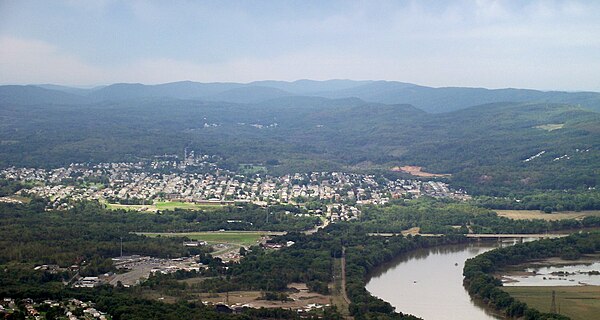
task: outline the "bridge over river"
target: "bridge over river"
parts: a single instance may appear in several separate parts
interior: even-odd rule
[[[565,237],[570,234],[544,233],[546,234],[465,234],[466,238],[487,239],[496,239],[509,238],[513,239],[518,238],[522,239],[527,238],[536,238],[540,239],[547,238],[556,238]],[[402,235],[406,236],[406,234],[398,233],[369,233],[369,235],[374,236],[378,236],[389,237],[393,236]],[[444,234],[419,234],[411,234],[414,236],[418,235],[425,237],[437,237],[444,236]]]

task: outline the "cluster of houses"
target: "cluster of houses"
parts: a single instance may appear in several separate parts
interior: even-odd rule
[[[52,308],[60,310],[60,319],[76,320],[83,319],[90,319],[107,320],[112,319],[110,315],[96,309],[92,302],[84,302],[76,299],[60,300],[45,300],[40,302],[36,302],[31,299],[23,299],[17,300],[10,298],[4,298],[0,303],[0,318],[14,319],[45,319],[47,311]]]
[[[261,205],[276,204],[298,204],[316,201],[330,205],[327,214],[333,220],[345,220],[355,216],[360,212],[358,206],[365,204],[384,204],[394,198],[418,197],[423,195],[461,199],[465,199],[469,196],[461,190],[452,190],[445,182],[404,179],[391,180],[381,176],[354,173],[332,172],[295,173],[278,176],[263,174],[245,175],[222,169],[217,165],[218,157],[205,155],[195,156],[192,151],[183,161],[172,158],[161,158],[146,162],[126,163],[73,164],[68,167],[49,170],[11,167],[0,171],[1,178],[33,183],[32,187],[18,191],[24,195],[33,195],[50,199],[49,208],[56,209],[63,209],[68,207],[71,202],[82,200],[97,200],[125,204],[147,204],[153,201],[165,201],[172,200],[201,203],[219,203],[250,202]]]

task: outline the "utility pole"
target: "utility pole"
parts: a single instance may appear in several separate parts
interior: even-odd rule
[[[123,257],[123,237],[120,237],[120,257]]]
[[[267,203],[266,214],[266,224],[268,224],[269,220],[269,208]]]
[[[554,290],[552,292],[552,298],[550,312],[556,314],[557,312],[557,310],[555,298],[556,294]]]

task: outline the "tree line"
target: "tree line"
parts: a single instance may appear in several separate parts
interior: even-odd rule
[[[543,313],[512,297],[506,292],[501,289],[503,283],[493,274],[505,267],[522,263],[536,259],[540,259],[552,257],[560,257],[564,259],[577,259],[582,254],[588,254],[600,251],[600,232],[582,233],[574,234],[564,238],[552,239],[547,239],[515,245],[510,247],[496,249],[477,256],[466,261],[463,271],[465,286],[471,295],[475,296],[502,312],[511,317],[532,320],[552,319],[565,320],[570,319],[563,315]]]
[[[548,191],[527,195],[514,195],[503,197],[480,196],[475,198],[472,202],[476,205],[491,209],[510,210],[539,210],[547,213],[565,211],[600,210],[600,191],[593,189],[591,190],[563,191]]]
[[[485,233],[489,234],[493,233],[508,234],[523,233],[527,234],[544,233],[554,231],[575,229],[600,226],[600,217],[588,216],[581,220],[568,219],[549,221],[540,219],[530,220],[517,220],[499,216],[492,210],[480,207],[470,203],[424,197],[416,200],[407,200],[395,201],[383,206],[363,206],[360,224],[370,232],[386,232],[397,233],[415,227],[420,228],[420,233],[448,234]]]

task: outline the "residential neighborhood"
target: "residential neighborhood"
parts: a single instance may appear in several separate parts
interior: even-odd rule
[[[23,299],[3,298],[0,302],[0,318],[29,319],[48,319],[57,317],[61,319],[76,320],[81,319],[90,320],[94,319],[103,320],[107,320],[112,319],[110,315],[96,309],[92,302],[84,302],[77,299],[59,300],[51,300],[35,301],[32,299]]]
[[[220,168],[217,164],[219,157],[204,155],[197,156],[186,151],[184,159],[179,161],[176,156],[160,156],[151,161],[128,163],[72,164],[67,167],[52,169],[19,168],[11,167],[0,171],[0,177],[25,183],[28,187],[19,191],[17,195],[49,198],[48,209],[68,209],[74,202],[84,200],[97,200],[108,204],[141,205],[140,211],[150,210],[145,206],[160,201],[173,201],[210,204],[252,203],[263,206],[279,204],[305,205],[311,202],[323,203],[328,210],[317,209],[310,212],[328,217],[331,221],[356,219],[360,213],[360,206],[367,204],[382,205],[393,199],[414,198],[425,196],[460,199],[469,199],[468,195],[462,190],[454,190],[446,183],[434,180],[401,179],[393,180],[377,175],[339,172],[321,172],[297,173],[275,176],[262,173],[238,173]],[[9,197],[2,201],[15,201]]]

